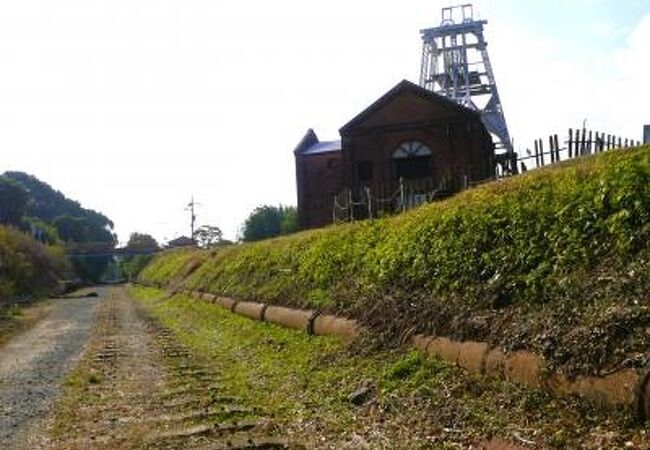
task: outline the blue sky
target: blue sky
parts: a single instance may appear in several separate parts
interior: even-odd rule
[[[645,0],[569,0],[523,1],[500,0],[492,0],[488,2],[491,9],[497,9],[502,13],[511,15],[536,32],[565,43],[569,51],[577,51],[596,56],[605,49],[612,49],[625,45],[625,38],[637,24],[640,17],[650,13],[650,2]]]
[[[27,170],[87,206],[101,211],[115,221],[121,241],[134,231],[151,233],[163,241],[188,232],[189,222],[184,207],[193,195],[201,204],[198,223],[217,225],[232,239],[249,212],[260,204],[296,204],[293,147],[311,126],[324,139],[337,139],[338,128],[403,78],[418,81],[421,46],[419,30],[440,23],[440,8],[450,3],[437,0],[346,0],[312,1],[138,0],[24,0],[0,4],[0,170]],[[597,130],[640,139],[643,123],[650,123],[650,95],[646,86],[650,67],[650,1],[632,0],[518,1],[484,0],[476,2],[481,15],[489,21],[486,31],[489,50],[515,147],[523,152],[536,139],[586,123]]]
[[[488,0],[482,3],[489,10],[496,10],[501,15],[510,15],[533,32],[545,35],[549,39],[560,41],[566,44],[568,49],[581,51],[593,54],[598,54],[605,50],[623,46],[627,37],[639,23],[640,18],[650,13],[650,2],[643,0],[561,0],[534,1]]]

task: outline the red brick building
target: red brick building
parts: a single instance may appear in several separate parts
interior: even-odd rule
[[[410,199],[435,193],[448,193],[457,191],[470,183],[491,178],[495,173],[494,145],[478,113],[407,81],[402,81],[340,129],[341,141],[321,142],[311,128],[295,148],[299,221],[301,228],[321,227],[333,223],[335,197],[346,191],[345,197],[359,203],[370,197],[379,199],[407,185]],[[367,206],[352,206],[355,217],[361,218],[368,214]]]

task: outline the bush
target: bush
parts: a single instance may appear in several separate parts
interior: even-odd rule
[[[120,262],[119,267],[121,273],[127,280],[132,281],[136,280],[139,274],[150,261],[153,256],[147,255],[135,255],[127,257]]]
[[[41,296],[58,288],[58,281],[64,273],[70,270],[61,248],[43,245],[25,234],[13,228],[0,226],[0,300],[4,301],[17,296]]]

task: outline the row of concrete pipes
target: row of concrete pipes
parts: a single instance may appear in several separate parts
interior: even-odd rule
[[[623,408],[632,409],[639,420],[650,420],[650,370],[627,368],[602,376],[579,376],[571,380],[559,370],[548,370],[544,358],[532,352],[526,351],[506,352],[485,342],[458,342],[448,338],[417,335],[412,338],[412,345],[431,357],[436,357],[475,373],[483,374],[489,377],[500,378],[536,389],[541,389],[559,396],[578,395],[603,408]],[[358,338],[365,330],[357,321],[315,311],[296,309],[256,302],[242,301],[209,293],[187,290],[172,290],[171,294],[180,293],[221,306],[237,314],[254,320],[266,322],[316,335],[337,337],[349,343]]]

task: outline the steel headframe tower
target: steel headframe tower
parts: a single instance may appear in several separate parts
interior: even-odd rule
[[[480,112],[485,126],[492,135],[495,142],[497,163],[501,166],[502,174],[513,174],[517,172],[516,159],[499,96],[494,75],[487,51],[487,43],[484,37],[484,26],[487,20],[474,20],[472,4],[466,4],[458,6],[442,8],[442,21],[439,27],[421,30],[423,45],[420,86],[454,100],[460,104]]]

